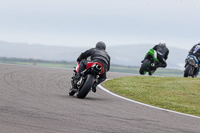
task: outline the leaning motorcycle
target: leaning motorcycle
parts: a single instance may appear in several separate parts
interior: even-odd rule
[[[141,65],[139,72],[142,76],[143,75],[147,73],[148,71],[149,75],[151,75],[156,71],[157,67],[154,67],[158,64],[160,64],[159,60],[157,58],[157,51],[153,50],[155,49],[150,49],[147,53],[145,57],[145,59]]]
[[[199,62],[197,58],[195,57],[197,56],[192,55],[189,55],[186,59],[186,61],[184,73],[184,77],[189,77],[190,76],[194,78],[195,76],[196,78],[199,72],[199,64],[198,66]]]
[[[75,76],[78,72],[79,68],[79,62],[75,68],[74,72],[74,76],[72,78],[71,82],[71,86],[72,86],[69,91],[69,95],[72,96],[76,93],[78,98],[83,98],[81,99],[85,98],[91,89],[94,83],[98,80],[99,76],[100,75],[104,73],[104,69],[102,64],[98,62],[88,62],[86,66],[86,68],[82,73],[81,71],[81,76],[79,80],[77,81],[79,82],[75,82]]]

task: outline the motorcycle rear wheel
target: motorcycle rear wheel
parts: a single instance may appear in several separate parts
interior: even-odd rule
[[[81,88],[77,95],[78,98],[84,99],[87,95],[91,89],[92,86],[94,82],[94,76],[90,74],[88,76],[87,74],[86,80],[84,84]]]

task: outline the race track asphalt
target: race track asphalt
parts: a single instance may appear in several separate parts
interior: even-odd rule
[[[0,64],[0,133],[200,133],[200,119],[156,109],[127,101],[114,96],[98,88],[97,93],[90,92],[88,96],[84,99],[79,99],[74,96],[69,96],[68,91],[70,87],[70,82],[72,74],[72,70],[70,69],[50,68],[12,65]],[[111,78],[127,76],[135,76],[130,74],[114,73],[108,73],[108,78]]]

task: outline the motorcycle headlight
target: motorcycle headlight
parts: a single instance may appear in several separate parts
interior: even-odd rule
[[[191,56],[188,60],[189,63],[194,65],[195,63],[195,61]]]

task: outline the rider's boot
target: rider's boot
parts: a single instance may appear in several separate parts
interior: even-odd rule
[[[96,92],[96,88],[98,84],[95,82],[94,83],[92,87],[92,91],[95,92]]]
[[[81,76],[79,73],[76,73],[73,80],[73,88],[76,89],[77,89],[77,85],[76,85],[79,80]]]

